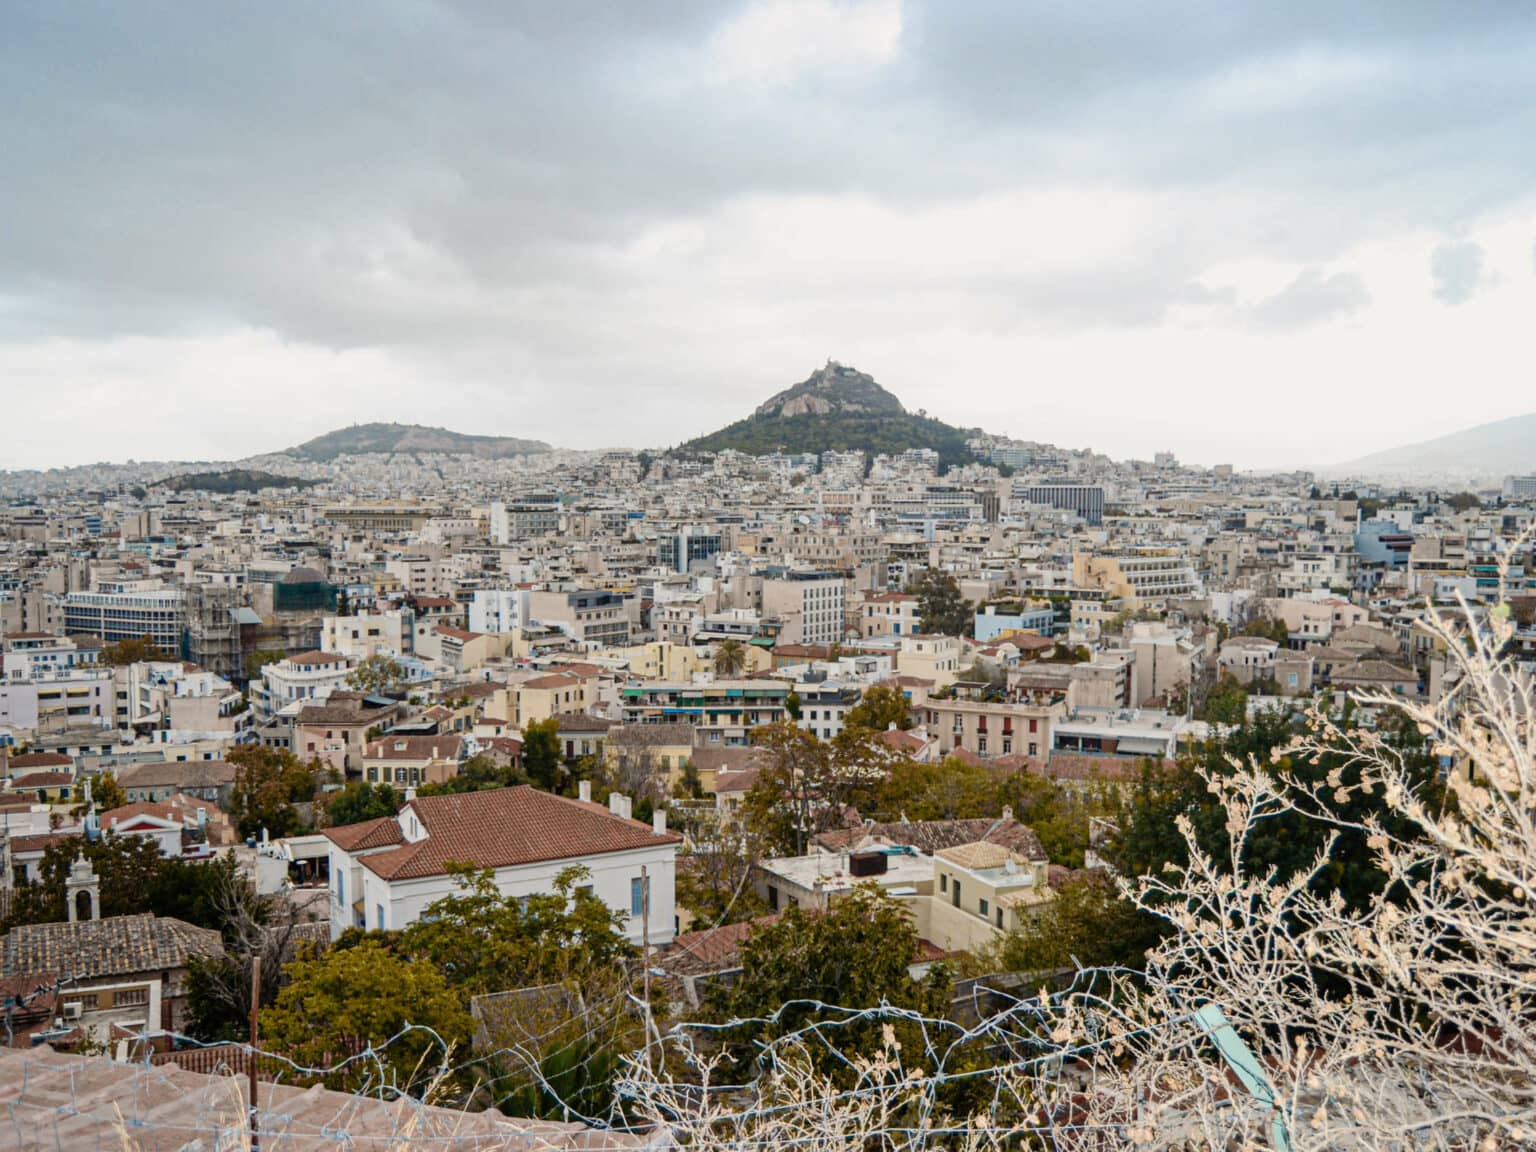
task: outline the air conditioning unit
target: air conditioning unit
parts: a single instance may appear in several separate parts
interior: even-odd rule
[[[68,1020],[77,1021],[81,1019],[83,1012],[83,1007],[82,1002],[66,1002],[63,1007],[63,1019]]]

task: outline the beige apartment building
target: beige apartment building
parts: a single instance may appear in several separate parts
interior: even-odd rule
[[[1053,724],[1064,712],[1064,705],[1002,702],[961,699],[935,699],[930,697],[924,706],[927,729],[938,740],[940,754],[946,756],[962,749],[982,759],[1018,755],[1043,759],[1049,754]]]
[[[1199,596],[1202,590],[1198,577],[1188,559],[1176,550],[1147,549],[1104,554],[1080,552],[1073,555],[1072,581],[1075,585],[1104,591],[1123,600],[1128,609],[1160,606],[1172,599]]]

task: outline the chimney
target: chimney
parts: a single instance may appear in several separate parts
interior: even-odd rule
[[[578,785],[579,793],[579,799],[583,802],[591,803],[592,797],[591,780],[581,780]]]
[[[658,836],[662,836],[666,834],[667,830],[667,818],[666,809],[658,808],[654,811],[653,818],[653,833]]]
[[[610,794],[608,800],[610,813],[616,816],[623,816],[623,802],[625,798],[622,794],[615,791]]]

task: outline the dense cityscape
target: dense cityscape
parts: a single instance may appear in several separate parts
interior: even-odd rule
[[[1138,968],[1163,931],[1114,884],[1185,860],[1172,815],[1203,810],[1189,795],[1198,773],[1232,756],[1280,749],[1308,707],[1395,741],[1433,777],[1434,755],[1393,716],[1394,699],[1439,708],[1467,687],[1435,624],[1437,612],[1515,610],[1503,650],[1517,670],[1536,662],[1535,476],[1459,491],[1181,465],[1169,452],[1139,462],[969,432],[962,460],[933,448],[804,450],[808,413],[820,437],[877,409],[888,437],[914,418],[869,376],[832,361],[734,427],[789,443],[773,451],[568,452],[400,426],[355,427],[241,467],[156,477],[132,466],[77,470],[0,510],[3,943],[9,1042],[206,1068],[243,1050],[258,956],[263,1050],[292,1063],[283,1079],[363,1090],[368,1078],[313,1071],[418,1025],[471,1058],[446,1077],[462,1106],[539,1117],[607,1115],[624,1056],[650,1047],[652,1003],[667,1026],[761,1018],[719,1040],[717,1058],[734,1062],[790,1029],[773,1014],[802,997],[846,1008],[959,1012],[965,987],[1068,978],[1079,964]],[[1367,859],[1344,856],[1335,890],[1353,900],[1379,887]],[[392,1079],[408,1079],[427,1046],[398,1039],[381,1057]],[[1290,827],[1272,845],[1284,860],[1321,842]],[[573,1076],[557,1054],[576,1043],[599,1071]]]

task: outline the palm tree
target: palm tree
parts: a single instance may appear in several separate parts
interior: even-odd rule
[[[717,675],[723,678],[731,678],[740,674],[745,666],[746,652],[744,645],[737,639],[725,639],[716,649],[714,655],[714,668]]]

